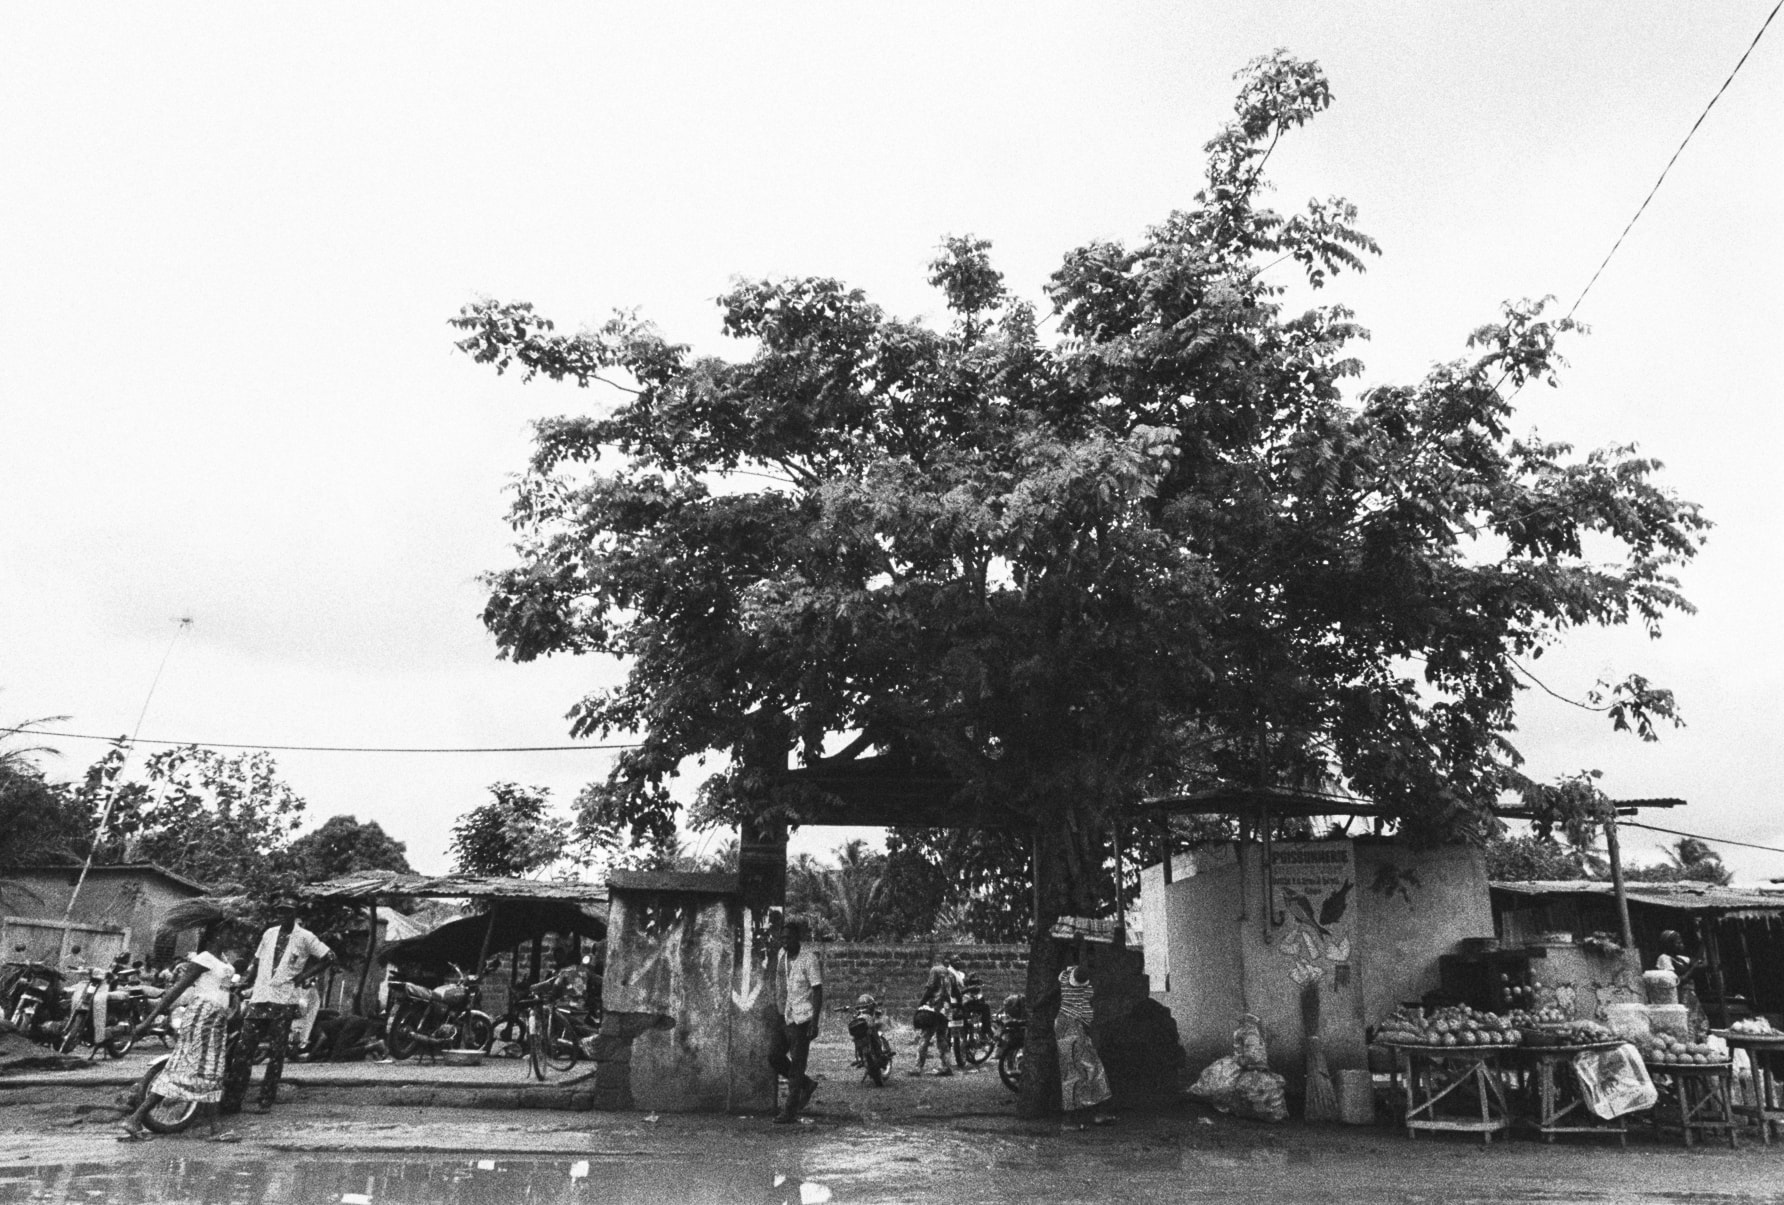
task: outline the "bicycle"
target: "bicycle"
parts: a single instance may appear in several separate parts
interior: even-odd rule
[[[568,1071],[581,1056],[574,1023],[568,1010],[556,1007],[556,991],[550,989],[558,980],[552,979],[535,986],[534,991],[516,1003],[525,1019],[524,1047],[530,1074],[543,1083],[547,1067],[554,1072]]]

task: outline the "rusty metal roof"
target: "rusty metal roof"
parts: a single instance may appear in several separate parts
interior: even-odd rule
[[[368,870],[300,888],[299,893],[307,899],[343,902],[364,902],[388,896],[447,898],[453,897],[520,900],[553,900],[586,903],[606,903],[607,888],[600,884],[555,882],[517,878],[461,876],[435,877],[381,870]]]
[[[1630,902],[1696,912],[1784,914],[1784,891],[1721,886],[1704,882],[1682,881],[1678,882],[1625,882],[1625,893]],[[1550,880],[1546,881],[1495,881],[1489,885],[1493,891],[1528,896],[1589,895],[1608,897],[1614,895],[1613,884],[1598,880]]]

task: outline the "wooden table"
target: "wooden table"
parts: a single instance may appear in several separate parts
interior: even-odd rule
[[[1412,1046],[1382,1043],[1396,1056],[1397,1078],[1401,1081],[1405,1108],[1404,1121],[1409,1139],[1421,1130],[1477,1133],[1489,1145],[1494,1134],[1508,1129],[1512,1119],[1498,1068],[1499,1055],[1511,1046]],[[1438,1106],[1447,1102],[1449,1108],[1440,1114]]]
[[[1651,1076],[1668,1079],[1670,1086],[1660,1087],[1662,1099],[1652,1112],[1655,1129],[1672,1124],[1666,1117],[1666,1102],[1670,1095],[1686,1147],[1692,1146],[1695,1137],[1708,1138],[1711,1131],[1726,1131],[1732,1148],[1738,1146],[1737,1135],[1739,1124],[1734,1119],[1732,1101],[1732,1062],[1705,1064],[1678,1064],[1650,1062],[1647,1066]]]
[[[1536,1115],[1528,1119],[1550,1144],[1558,1134],[1591,1134],[1617,1137],[1623,1145],[1627,1146],[1627,1124],[1624,1116],[1603,1120],[1588,1110],[1573,1059],[1579,1053],[1610,1050],[1622,1044],[1622,1038],[1595,1043],[1554,1046],[1523,1046],[1510,1048],[1534,1078]],[[1571,1088],[1571,1092],[1563,1092],[1564,1086]]]
[[[1758,1127],[1763,1144],[1769,1145],[1773,1129],[1784,1125],[1784,1109],[1774,1107],[1777,1088],[1773,1060],[1784,1052],[1784,1034],[1765,1035],[1739,1032],[1731,1030],[1713,1030],[1714,1034],[1727,1042],[1731,1049],[1745,1050],[1748,1054],[1752,1075],[1753,1100],[1736,1105],[1736,1111],[1748,1117]]]

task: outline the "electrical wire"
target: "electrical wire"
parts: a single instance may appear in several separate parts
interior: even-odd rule
[[[1784,4],[1784,0],[1779,0],[1765,20],[1738,62],[1704,108],[1659,175],[1649,192],[1567,313],[1566,318],[1571,318],[1656,194],[1673,166],[1709,114],[1711,110],[1735,78]]]
[[[571,745],[502,747],[410,747],[310,745],[234,743],[199,740],[180,740],[109,736],[6,726],[0,726],[0,733],[33,733],[50,738],[102,741],[110,744],[122,740],[129,744],[144,744],[175,747],[194,746],[222,749],[242,749],[294,752],[427,754],[518,753],[625,749],[641,747],[642,742],[577,744]]]
[[[1784,854],[1784,849],[1731,839],[1721,838],[1686,832],[1619,818],[1618,828],[1631,827],[1645,829],[1674,836],[1684,837],[1716,844],[1736,846],[1769,852]]]

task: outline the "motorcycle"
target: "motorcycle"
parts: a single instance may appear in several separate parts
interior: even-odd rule
[[[150,1014],[161,994],[161,989],[151,987],[144,982],[141,966],[128,964],[121,956],[107,976],[106,1019],[107,1036],[105,1050],[114,1057],[124,1057],[138,1040],[134,1033],[136,1025]],[[169,1045],[173,1035],[167,1019],[162,1018],[143,1035],[158,1038],[164,1046]]]
[[[7,964],[13,970],[4,1000],[0,1005],[5,1019],[20,1032],[37,1041],[47,1041],[49,1037],[39,1030],[57,1018],[62,997],[62,972],[41,961],[30,960]]]
[[[950,1041],[958,1067],[981,1066],[998,1048],[999,1042],[995,1020],[988,1005],[983,998],[983,981],[976,972],[966,975],[962,998],[953,1006],[950,1018]]]
[[[1000,1027],[996,1053],[1000,1079],[1011,1092],[1019,1092],[1023,1067],[1023,1051],[1028,1020],[1026,998],[1019,994],[1013,994],[1005,998],[1003,1010],[996,1016]]]
[[[854,1043],[855,1065],[863,1068],[867,1077],[876,1086],[884,1086],[894,1054],[891,1046],[883,1031],[883,1014],[873,996],[864,994],[858,1000],[847,1029]],[[845,1006],[835,1011],[846,1012],[851,1011]]]
[[[387,1045],[392,1058],[405,1059],[422,1050],[433,1052],[447,1049],[484,1050],[491,1044],[495,1026],[489,1015],[478,1008],[481,1001],[480,976],[467,974],[455,964],[451,964],[455,977],[436,990],[405,980],[391,980],[385,1020]]]
[[[68,997],[65,1018],[55,1036],[53,1048],[60,1053],[71,1053],[79,1044],[90,1047],[89,1058],[96,1057],[101,1048],[113,1057],[122,1057],[131,1047],[127,1031],[119,1032],[108,1015],[111,997],[109,972],[103,966],[76,967],[77,983],[63,990]]]

